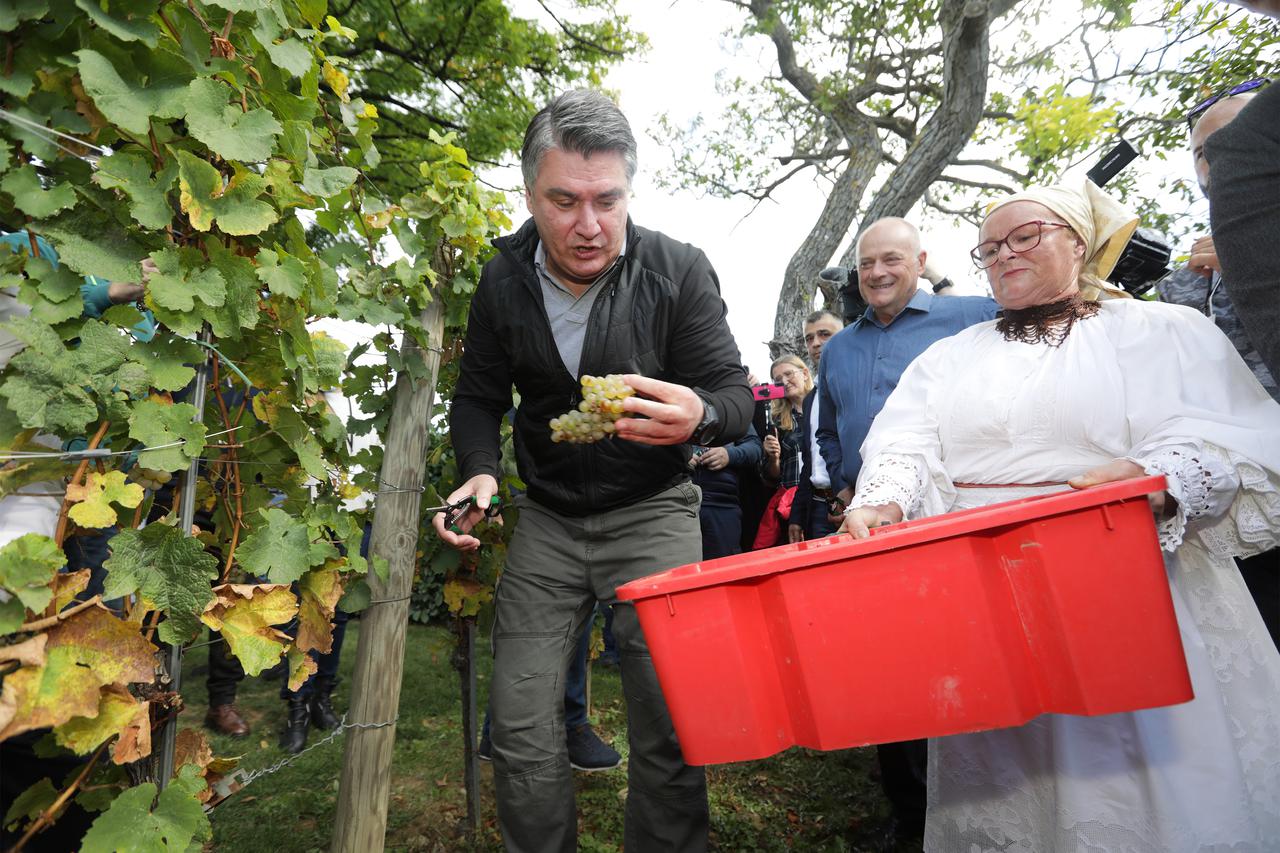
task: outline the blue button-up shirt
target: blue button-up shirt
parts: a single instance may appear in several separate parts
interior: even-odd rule
[[[854,487],[862,464],[860,450],[873,421],[909,364],[930,345],[971,325],[993,319],[999,307],[995,301],[986,297],[947,296],[937,297],[919,288],[905,308],[887,325],[879,321],[870,307],[858,320],[832,337],[822,349],[819,385],[821,400],[817,437],[820,451],[832,478],[833,488]]]

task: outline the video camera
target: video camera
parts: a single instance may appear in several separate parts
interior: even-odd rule
[[[1138,228],[1121,254],[1109,279],[1134,296],[1140,296],[1170,272],[1171,249],[1156,233],[1147,229]],[[1098,187],[1102,187],[1137,157],[1137,151],[1126,141],[1122,139],[1117,145],[1105,154],[1087,173],[1087,177]]]
[[[767,383],[752,386],[752,391],[754,399],[758,402],[784,398],[786,395],[784,386],[779,383]]]

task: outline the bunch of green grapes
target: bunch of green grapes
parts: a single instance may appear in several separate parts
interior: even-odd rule
[[[635,394],[634,390],[617,373],[604,376],[584,375],[581,379],[583,399],[577,408],[551,420],[552,440],[556,442],[587,443],[596,442],[614,434],[615,430],[614,422],[623,414],[623,400]]]
[[[171,473],[167,471],[144,468],[135,464],[128,473],[128,479],[141,485],[145,488],[153,491],[158,490],[172,479]]]

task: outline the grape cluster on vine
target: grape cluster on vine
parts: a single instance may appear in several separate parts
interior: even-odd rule
[[[618,373],[604,376],[585,375],[580,379],[583,398],[577,408],[550,420],[552,440],[556,442],[589,443],[599,441],[615,433],[615,422],[623,413],[623,399],[634,395],[634,389],[626,383]]]

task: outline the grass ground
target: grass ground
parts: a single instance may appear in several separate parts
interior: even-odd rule
[[[876,827],[888,816],[888,807],[871,775],[876,763],[873,749],[829,753],[795,750],[765,760],[708,768],[713,848],[722,851],[854,851],[871,849]],[[500,851],[490,764],[481,764],[481,830],[469,841],[460,832],[466,814],[459,681],[450,664],[454,636],[442,628],[410,625],[392,778],[387,837],[387,851]],[[341,738],[304,754],[282,770],[258,780],[217,807],[212,814],[215,850],[281,853],[327,851],[336,803],[343,751]],[[284,710],[276,682],[250,678],[241,684],[238,705],[254,731],[245,740],[210,735],[216,755],[243,755],[242,767],[253,769],[269,766],[285,756],[275,745]],[[626,773],[622,770],[576,775],[580,851],[620,851]],[[617,671],[595,663],[592,678],[592,720],[599,734],[625,754],[625,716]],[[184,665],[184,685],[191,704],[183,714],[183,726],[199,725],[207,708],[202,704],[206,651],[194,649]],[[345,711],[359,634],[359,621],[350,622],[335,707]],[[489,663],[487,650],[479,660],[481,692],[485,692]],[[312,731],[309,742],[318,742],[321,733]]]

